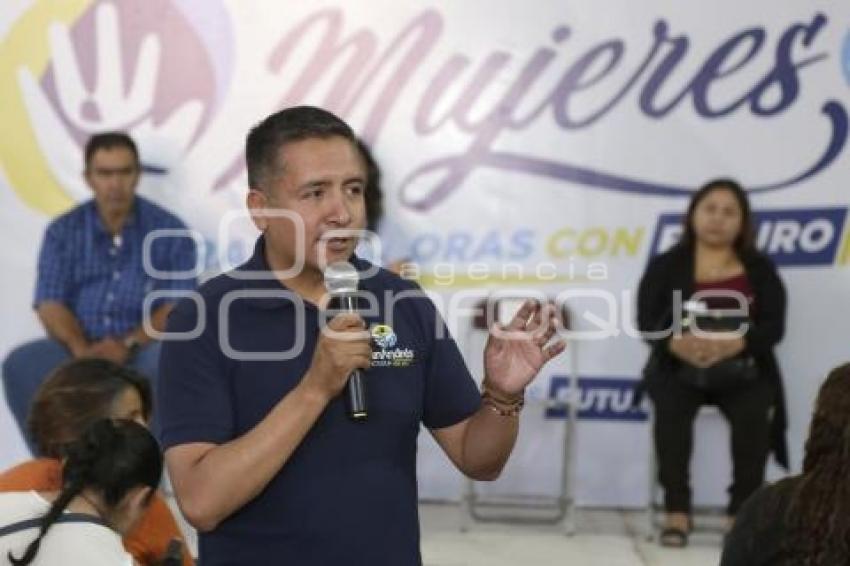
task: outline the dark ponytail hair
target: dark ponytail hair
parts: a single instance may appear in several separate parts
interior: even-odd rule
[[[109,511],[117,506],[131,489],[138,486],[144,486],[156,489],[160,481],[162,470],[162,458],[158,445],[147,429],[134,421],[102,419],[92,424],[77,442],[70,445],[67,450],[67,459],[63,467],[63,479],[61,492],[41,521],[38,537],[28,546],[23,556],[17,559],[9,553],[8,558],[14,566],[26,566],[33,561],[39,549],[41,542],[52,526],[60,517],[70,502],[85,489],[90,489],[100,494]]]

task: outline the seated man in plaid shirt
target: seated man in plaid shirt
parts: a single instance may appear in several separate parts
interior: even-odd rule
[[[163,329],[168,312],[180,291],[195,289],[196,252],[194,242],[188,234],[165,233],[149,241],[145,252],[145,237],[157,230],[186,230],[184,223],[175,216],[135,193],[141,170],[138,151],[132,139],[124,133],[106,133],[93,136],[88,142],[85,151],[85,178],[95,196],[49,223],[40,251],[34,305],[48,336],[25,344],[13,350],[3,363],[3,377],[7,402],[25,438],[29,405],[39,385],[56,366],[70,358],[99,357],[130,365],[148,377],[155,388],[160,345],[144,330],[143,319],[145,307],[153,329]],[[145,297],[153,291],[161,291],[147,307]]]

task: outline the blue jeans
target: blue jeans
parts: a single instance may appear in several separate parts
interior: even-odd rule
[[[7,404],[30,450],[35,454],[35,448],[27,428],[27,417],[31,403],[39,387],[55,368],[71,358],[70,352],[60,343],[50,338],[45,338],[23,344],[11,351],[3,363],[2,376]],[[141,348],[131,361],[129,365],[148,378],[154,394],[157,381],[159,356],[161,343],[154,341]]]

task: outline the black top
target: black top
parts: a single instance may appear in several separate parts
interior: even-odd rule
[[[785,288],[771,260],[763,254],[753,251],[740,257],[759,308],[753,314],[752,323],[745,337],[747,351],[755,358],[760,374],[771,380],[775,387],[776,407],[773,417],[771,447],[778,463],[788,469],[788,458],[785,434],[787,419],[780,372],[772,349],[784,336],[787,299]],[[638,294],[638,326],[641,331],[659,331],[670,327],[672,323],[674,291],[679,290],[684,298],[690,297],[695,290],[694,271],[694,255],[692,249],[676,246],[672,250],[651,259],[640,282]],[[661,364],[671,367],[675,360],[666,348],[666,338],[658,340],[647,340],[653,348],[653,355]],[[643,383],[642,387],[652,386],[652,383]],[[651,377],[647,371],[645,377]]]

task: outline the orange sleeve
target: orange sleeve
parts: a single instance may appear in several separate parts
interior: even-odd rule
[[[159,563],[165,554],[169,543],[172,539],[179,539],[183,545],[184,566],[192,566],[194,562],[187,545],[170,509],[158,492],[153,498],[149,507],[132,531],[123,540],[125,548],[142,566],[153,566]]]
[[[42,458],[24,462],[3,472],[0,476],[0,492],[15,492],[32,490],[39,491],[55,491],[61,489],[61,461],[53,459]]]

